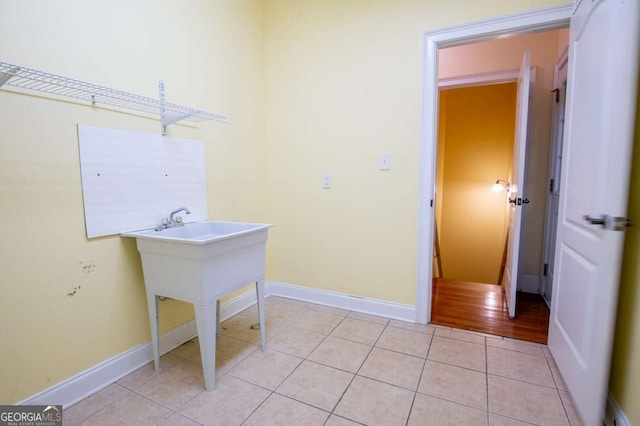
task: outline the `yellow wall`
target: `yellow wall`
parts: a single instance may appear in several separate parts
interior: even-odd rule
[[[165,79],[168,100],[233,116],[232,126],[207,121],[196,127],[172,126],[170,134],[206,140],[209,218],[268,221],[276,225],[270,233],[268,279],[415,305],[418,167],[422,86],[422,33],[429,30],[565,2],[558,0],[501,1],[435,0],[376,1],[352,0],[194,0],[80,1],[32,2],[0,0],[0,59],[153,97],[157,96],[157,80]],[[85,240],[75,124],[79,123],[157,133],[158,121],[3,91],[0,95],[0,222],[2,226],[0,281],[0,403],[15,403],[150,338],[139,258],[132,241],[112,237],[89,241]],[[192,318],[190,307],[167,301],[162,308],[163,330]],[[640,382],[635,376],[625,376],[618,399],[630,401]],[[393,169],[385,173],[376,169],[380,151],[391,151]],[[335,186],[329,190],[320,189],[321,174],[332,172]],[[637,344],[627,359],[639,359]],[[95,265],[91,274],[84,273],[84,265]],[[74,297],[66,296],[77,286],[81,287]]]
[[[563,29],[494,40],[444,49],[439,54],[439,78],[446,78],[519,69],[525,49],[531,49],[531,64],[536,67],[536,78],[533,95],[533,112],[531,117],[530,138],[528,144],[527,197],[530,201],[526,208],[522,267],[525,274],[539,275],[541,271],[546,195],[548,184],[548,153],[550,141],[551,113],[553,96],[550,92],[553,88],[554,65],[568,41],[568,30]]]
[[[636,129],[628,212],[627,216],[635,220],[636,224],[626,230],[621,286],[619,296],[616,332],[613,353],[610,384],[611,393],[626,415],[632,425],[640,425],[640,407],[637,402],[640,394],[640,240],[640,230],[637,225],[640,217],[640,189],[637,184],[640,180],[640,94],[639,97],[636,125]]]
[[[507,180],[512,161],[515,119],[516,83],[509,83],[447,90],[441,91],[441,114],[445,112],[446,120],[443,138],[439,142],[438,151],[444,155],[442,178],[442,205],[440,243],[444,278],[473,282],[497,284],[509,219],[506,208],[506,192],[495,193],[490,188],[497,179]]]
[[[149,339],[149,330],[140,260],[133,240],[116,236],[89,240],[85,238],[76,123],[138,131],[159,133],[159,121],[34,96],[18,95],[2,90],[0,96],[0,218],[2,225],[0,260],[0,404],[15,403]],[[0,0],[0,60],[157,98],[157,80],[165,80],[168,101],[230,115],[235,123],[231,125],[207,121],[195,127],[171,126],[168,132],[173,135],[205,140],[209,212],[210,218],[261,221],[266,219],[265,184],[263,45],[263,3],[251,0],[202,0],[183,2],[168,0],[117,0],[90,2],[71,0],[37,3]],[[169,300],[161,304],[161,326],[164,331],[193,318],[192,306]]]
[[[534,0],[518,2],[449,0],[363,1],[322,0],[270,0],[266,9],[266,111],[269,221],[276,224],[270,237],[268,268],[271,279],[327,290],[415,305],[419,158],[420,149],[423,43],[424,31],[563,2]],[[392,152],[392,170],[378,171],[378,154],[385,151]],[[321,189],[322,172],[333,174],[333,189]]]

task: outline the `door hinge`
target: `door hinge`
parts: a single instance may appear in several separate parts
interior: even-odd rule
[[[555,102],[558,103],[559,103],[560,99],[560,92],[559,88],[555,88],[557,89],[551,90],[552,93],[555,92]]]
[[[549,190],[552,194],[554,190],[554,183],[555,183],[553,178],[551,179],[550,180]]]
[[[430,207],[433,207],[433,199],[431,199],[430,202]]]
[[[548,265],[546,262],[544,265],[543,276],[545,276],[545,278],[548,274]]]

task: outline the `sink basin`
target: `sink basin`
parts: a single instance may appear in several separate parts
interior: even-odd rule
[[[187,223],[183,226],[159,230],[151,229],[122,233],[122,237],[134,237],[141,256],[151,329],[153,352],[156,371],[159,371],[159,352],[158,309],[159,297],[167,297],[192,303],[194,308],[204,374],[205,390],[212,391],[215,385],[215,336],[219,326],[219,299],[229,293],[255,281],[262,348],[264,349],[265,336],[264,313],[264,276],[267,233],[270,224],[263,224],[211,221]]]
[[[121,234],[122,236],[149,239],[173,241],[191,244],[205,244],[225,239],[233,238],[242,235],[263,230],[272,225],[266,224],[242,223],[235,222],[213,221],[198,222],[188,223],[183,226],[159,230],[151,229],[129,232]]]
[[[262,278],[264,274],[265,248],[269,224],[262,224],[214,221],[205,221],[185,224],[184,226],[159,230],[151,229],[122,233],[123,237],[135,237],[141,257],[147,292],[196,304],[209,305],[229,292]]]

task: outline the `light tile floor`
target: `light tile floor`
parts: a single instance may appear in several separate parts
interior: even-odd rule
[[[212,392],[204,391],[197,338],[161,357],[162,372],[156,373],[150,363],[64,411],[64,423],[70,425],[152,425],[357,425],[576,425],[580,423],[548,348],[543,345],[435,326],[424,326],[288,299],[271,297],[266,300],[267,342],[265,351],[259,350],[259,332],[248,327],[258,318],[255,306],[236,315],[222,324],[221,336],[217,338],[216,389]]]

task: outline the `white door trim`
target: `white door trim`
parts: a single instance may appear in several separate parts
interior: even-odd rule
[[[417,276],[416,291],[416,322],[424,324],[429,323],[431,316],[431,301],[433,266],[434,210],[432,204],[435,197],[436,168],[438,131],[438,52],[440,48],[460,45],[497,38],[501,36],[562,28],[567,26],[573,10],[573,3],[566,4],[464,24],[424,33],[423,95],[420,166]]]
[[[562,141],[563,133],[559,130],[560,120],[564,115],[564,99],[566,99],[566,92],[560,108],[559,100],[553,101],[552,108],[551,143],[548,155],[548,165],[547,182],[550,186],[547,188],[544,226],[543,253],[539,270],[540,286],[540,293],[548,307],[550,308],[550,299],[544,296],[548,289],[548,274],[550,269],[553,265],[554,259],[549,259],[551,250],[550,245],[555,245],[555,240],[551,241],[553,228],[551,226],[553,210],[551,201],[553,196],[558,196],[560,179],[558,175],[561,165],[558,165],[558,144]],[[568,66],[568,45],[558,58],[554,67],[554,80],[553,85],[554,89],[561,92],[563,85],[567,82]],[[556,92],[556,99],[559,99],[560,93]],[[552,178],[554,182],[552,186],[551,182]]]
[[[442,78],[438,79],[438,85],[440,89],[445,89],[469,87],[513,82],[517,81],[519,71],[517,68],[512,70],[508,70],[495,72],[467,75],[454,77]]]

